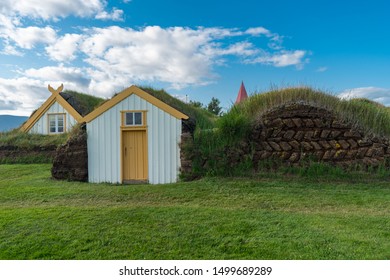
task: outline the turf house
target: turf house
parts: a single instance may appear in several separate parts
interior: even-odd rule
[[[62,84],[56,91],[49,85],[49,90],[52,94],[43,104],[40,108],[38,108],[22,126],[21,130],[25,132],[41,134],[56,134],[63,133],[70,130],[73,126],[81,121],[82,117],[78,111],[65,99],[69,96],[62,92],[63,86]]]
[[[103,99],[89,95],[79,93],[72,91],[63,91],[63,84],[55,90],[49,84],[48,88],[51,93],[51,95],[38,109],[34,111],[26,122],[22,126],[20,130],[29,133],[50,135],[68,132],[77,124],[82,123],[83,117],[92,111],[97,104],[101,103]]]
[[[143,90],[135,86],[131,86],[118,94],[86,116],[83,120],[86,122],[88,154],[88,182],[105,182],[116,183],[144,181],[153,184],[177,182],[180,166],[180,150],[179,145],[182,132],[182,120],[189,117]]]

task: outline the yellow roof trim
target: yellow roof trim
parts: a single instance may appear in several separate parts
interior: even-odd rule
[[[48,86],[49,91],[53,94],[41,105],[41,106],[23,125],[20,129],[23,132],[28,132],[34,125],[47,111],[56,101],[63,107],[74,117],[77,122],[81,122],[83,118],[82,117],[60,94],[63,88],[63,87],[62,83],[61,86],[55,90],[49,85]]]
[[[175,109],[169,105],[156,98],[143,90],[134,85],[124,90],[108,101],[103,104],[88,115],[84,117],[83,121],[88,122],[93,120],[123,100],[133,94],[134,94],[154,105],[162,110],[178,119],[188,119],[189,117],[181,112]]]
[[[23,125],[20,130],[23,132],[25,132],[29,131],[32,127],[42,116],[50,107],[55,101],[55,96],[53,95],[49,97],[43,104]]]
[[[82,123],[83,118],[66,100],[60,95],[59,94],[56,98],[57,102],[68,111],[70,115],[72,115],[75,120],[80,123],[81,121]]]

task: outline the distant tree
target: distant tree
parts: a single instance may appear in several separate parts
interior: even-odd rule
[[[218,116],[220,115],[222,111],[222,107],[218,106],[220,105],[220,101],[216,98],[213,97],[207,107],[207,110],[212,113]]]
[[[203,104],[201,102],[197,101],[190,100],[189,103],[191,105],[197,108],[203,108]]]

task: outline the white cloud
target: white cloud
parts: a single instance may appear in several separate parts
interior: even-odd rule
[[[21,55],[20,49],[33,50],[39,44],[43,44],[46,54],[51,60],[61,63],[55,66],[44,66],[17,71],[21,78],[0,80],[0,94],[7,97],[9,102],[18,101],[14,95],[5,92],[15,92],[16,88],[12,88],[12,82],[24,95],[33,94],[34,98],[23,101],[24,109],[31,110],[37,108],[42,98],[38,98],[39,93],[47,98],[47,84],[57,85],[64,83],[66,89],[72,89],[104,97],[110,97],[116,92],[130,85],[148,82],[158,82],[176,89],[192,86],[205,85],[214,82],[218,75],[215,71],[217,66],[223,65],[227,56],[238,58],[240,62],[246,63],[271,65],[275,67],[295,66],[298,68],[303,66],[307,52],[303,50],[295,50],[287,51],[282,48],[272,48],[268,52],[252,41],[253,36],[260,36],[264,35],[268,43],[276,42],[281,43],[281,37],[262,27],[258,27],[242,31],[238,29],[220,28],[197,28],[148,26],[140,29],[124,28],[117,26],[111,26],[103,28],[91,28],[82,30],[78,33],[68,33],[60,35],[52,26],[40,27],[21,27],[17,21],[11,22],[0,18],[0,37],[5,41],[3,53]],[[36,85],[36,91],[27,89],[29,85]],[[7,86],[2,89],[2,83]],[[1,29],[3,25],[3,34]]]
[[[1,100],[0,98],[0,110],[3,111],[14,110],[14,108],[17,108],[23,104],[19,101],[15,101]]]
[[[307,53],[307,52],[302,50],[288,51],[282,50],[282,51],[271,54],[264,52],[259,56],[251,60],[250,59],[246,60],[246,63],[251,64],[256,64],[258,63],[271,65],[276,67],[280,67],[295,66],[299,69],[301,69],[304,63],[305,63],[304,58]]]
[[[178,94],[173,94],[175,95],[171,95],[177,99],[181,100],[182,102],[187,103],[189,102],[189,97],[188,95]]]
[[[318,72],[324,72],[328,70],[328,67],[320,67],[315,71]]]
[[[32,27],[21,28],[17,28],[11,32],[13,33],[8,34],[9,39],[13,40],[20,48],[29,49],[34,48],[38,44],[48,44],[56,42],[56,32],[53,28],[49,27],[39,28],[41,27],[30,26]]]
[[[0,78],[0,100],[3,100],[4,105],[8,108],[0,110],[1,114],[5,114],[27,116],[48,98],[50,94],[47,90],[47,85],[45,86],[41,81],[24,77],[20,78],[12,79],[6,79]]]
[[[0,101],[4,101],[1,109],[0,107],[0,114],[7,114],[14,115],[29,116],[33,110],[37,109],[51,94],[47,88],[48,84],[52,85],[55,88],[64,83],[65,89],[86,92],[94,93],[89,91],[90,81],[88,69],[83,69],[72,67],[65,67],[62,65],[54,67],[45,67],[37,69],[32,68],[27,70],[23,73],[24,77],[9,79],[0,78]],[[113,92],[114,91],[110,91],[110,98]],[[103,96],[99,91],[99,95]]]
[[[113,26],[105,28],[96,28],[90,29],[85,31],[85,38],[80,46],[80,50],[86,53],[90,56],[101,56],[105,53],[107,49],[114,47],[124,47],[131,44],[134,40],[136,44],[136,38],[127,37],[133,33],[133,29],[127,29],[116,26]]]
[[[306,51],[301,50],[291,51],[280,50],[269,53],[264,51],[248,41],[251,34],[269,33],[266,29],[261,28],[249,29],[244,33],[236,29],[214,28],[203,28],[193,29],[180,27],[162,28],[158,26],[149,26],[142,29],[121,28],[114,26],[106,28],[96,28],[89,30],[79,49],[87,56],[85,60],[92,68],[109,73],[110,78],[115,79],[122,75],[137,81],[157,81],[169,83],[175,88],[180,88],[185,86],[206,84],[212,81],[216,76],[212,71],[215,65],[220,65],[223,61],[223,57],[229,55],[238,57],[247,63],[255,63],[268,64],[278,67],[295,66],[300,69],[305,62]],[[272,35],[270,41],[278,36]],[[230,37],[229,43],[224,42]]]
[[[56,42],[46,47],[46,51],[50,58],[56,61],[63,62],[69,62],[75,59],[76,57],[75,53],[78,49],[78,45],[82,38],[82,35],[76,34],[65,34],[64,36],[56,40]]]
[[[38,44],[49,44],[53,43],[56,39],[57,35],[55,30],[51,26],[42,27],[32,26],[24,27],[20,27],[20,23],[19,19],[7,17],[3,15],[0,15],[0,39],[3,39],[4,45],[4,49],[0,52],[4,54],[17,55],[23,55],[17,48],[30,49],[34,48]]]
[[[339,97],[344,99],[359,98],[366,98],[382,104],[386,106],[390,106],[390,89],[374,87],[361,87],[359,88],[347,89],[342,92],[338,94]]]
[[[108,72],[112,78],[122,75],[135,80],[160,81],[169,83],[176,88],[196,84],[201,84],[207,82],[209,76],[212,76],[211,71],[212,65],[219,56],[229,54],[235,54],[239,51],[245,51],[245,46],[239,44],[229,46],[225,49],[221,49],[218,44],[214,43],[215,38],[229,33],[222,29],[193,29],[178,27],[164,29],[158,26],[150,26],[140,30],[112,27],[104,29],[94,29],[92,34],[82,43],[81,50],[89,57],[85,60],[95,69]]]
[[[106,11],[102,11],[98,13],[95,17],[96,19],[105,20],[122,21],[123,21],[123,10],[118,9],[114,7],[111,13],[109,13]]]
[[[306,52],[302,50],[297,50],[295,51],[283,51],[280,53],[273,55],[269,58],[269,62],[271,62],[274,66],[279,67],[284,67],[293,65],[298,66],[302,64],[302,60],[305,56]]]
[[[9,55],[19,56],[23,56],[24,54],[16,49],[14,46],[6,44],[4,47],[4,48],[1,52],[0,50],[0,54]]]
[[[250,28],[245,31],[245,34],[247,34],[257,37],[255,36],[259,36],[263,35],[269,38],[270,40],[267,46],[273,50],[278,50],[283,49],[282,45],[283,41],[283,37],[276,33],[273,33],[267,29],[262,27],[257,27],[253,28]]]
[[[60,84],[66,81],[67,88],[78,88],[87,92],[90,80],[86,73],[86,69],[74,67],[66,67],[60,64],[59,66],[49,66],[36,69],[35,68],[31,68],[27,70],[23,73],[25,77],[42,81],[43,84],[49,84],[56,83]]]
[[[256,55],[259,51],[252,43],[248,42],[239,42],[231,45],[224,49],[223,48],[213,50],[215,51],[214,55],[233,55],[245,57]]]
[[[62,64],[55,66],[50,66],[39,68],[32,68],[28,69],[22,73],[26,78],[38,81],[47,86],[48,84],[57,85],[64,83],[65,89],[78,91],[87,93],[98,96],[110,98],[119,89],[123,89],[133,83],[133,80],[125,75],[114,75],[106,71],[100,71],[92,68],[84,67],[86,68],[67,67]]]
[[[16,16],[25,17],[48,20],[57,20],[60,18],[65,18],[69,16],[86,17],[91,17],[104,11],[106,2],[102,0],[74,0],[70,1],[56,0],[2,0],[0,4],[0,9],[2,13],[11,16]]]
[[[23,54],[17,50],[16,47],[10,44],[10,40],[9,35],[14,33],[13,32],[16,27],[15,26],[19,24],[19,21],[15,20],[12,19],[2,14],[0,14],[0,44],[2,39],[4,49],[0,51],[1,54],[10,55],[17,55],[21,56]]]
[[[20,24],[20,21],[16,18],[7,17],[6,15],[0,14],[0,37],[2,33],[6,33],[9,30],[11,30],[16,26]]]
[[[282,50],[283,48],[283,36],[281,36],[277,34],[272,34],[274,35],[270,38],[270,42],[268,43],[268,47],[273,50]]]
[[[251,35],[256,36],[263,35],[268,36],[272,36],[272,34],[268,29],[261,27],[257,27],[253,28],[250,28],[245,31],[245,33]]]
[[[54,0],[2,0],[0,3],[0,38],[3,42],[3,49],[0,49],[0,54],[23,56],[22,49],[29,50],[40,44],[46,45],[46,50],[51,59],[64,62],[66,55],[70,61],[75,58],[74,54],[78,38],[81,34],[64,34],[60,41],[56,43],[57,31],[50,26],[42,26],[41,20],[52,20],[57,21],[62,18],[70,16],[83,17],[92,17],[103,20],[122,20],[123,11],[114,7],[111,12],[106,12],[107,1],[103,0],[74,0],[70,1]],[[26,19],[37,19],[36,26],[22,26]]]

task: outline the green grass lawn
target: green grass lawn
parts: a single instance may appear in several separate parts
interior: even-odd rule
[[[270,178],[209,178],[198,181],[164,185],[128,185],[124,186],[57,181],[50,180],[50,165],[0,165],[0,259],[390,259],[390,182],[379,179],[370,179],[363,183],[342,180],[334,181],[282,176]]]

